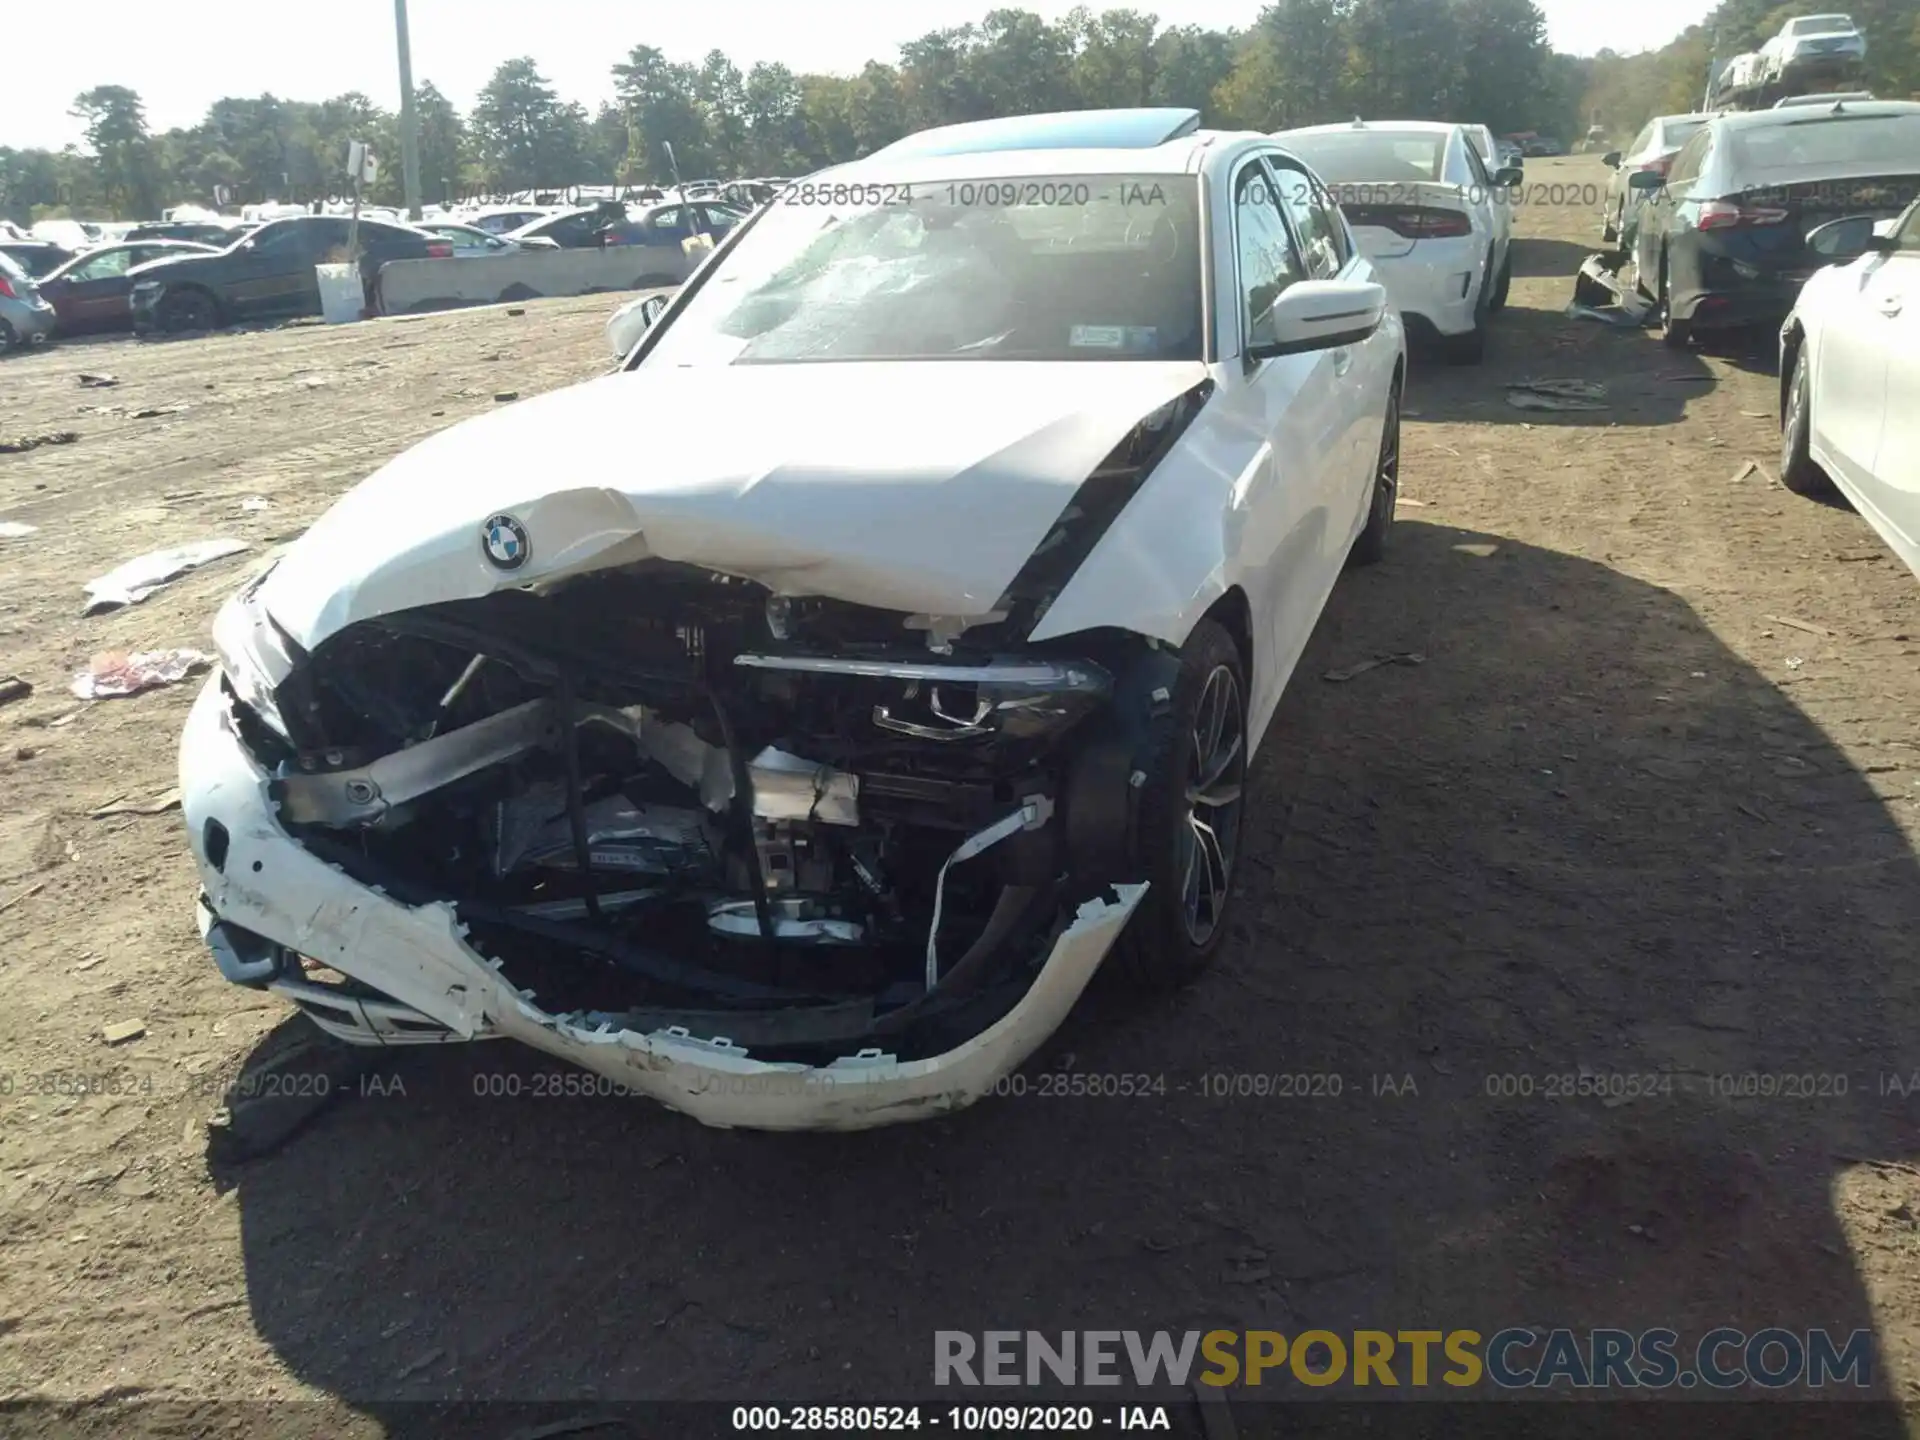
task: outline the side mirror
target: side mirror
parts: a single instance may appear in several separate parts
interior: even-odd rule
[[[1516,164],[1500,168],[1493,174],[1492,179],[1496,188],[1511,188],[1524,183],[1524,170]]]
[[[669,305],[668,296],[652,295],[628,302],[617,310],[607,323],[605,333],[609,350],[616,359],[624,359]]]
[[[1375,332],[1386,315],[1387,301],[1386,289],[1377,283],[1361,281],[1300,281],[1288,287],[1255,320],[1246,354],[1253,360],[1324,350],[1360,342]]]
[[[1869,215],[1856,215],[1825,222],[1806,235],[1806,246],[1829,263],[1847,263],[1865,254],[1891,248],[1876,232],[1876,217]]]
[[[1629,189],[1641,192],[1654,192],[1665,188],[1667,183],[1666,177],[1658,172],[1649,170],[1636,170],[1629,175],[1628,182]]]
[[[1609,168],[1618,169],[1623,158],[1623,152],[1616,150],[1609,152],[1602,157],[1602,163]]]

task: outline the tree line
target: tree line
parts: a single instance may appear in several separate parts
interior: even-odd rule
[[[667,145],[685,178],[802,173],[860,156],[919,128],[998,115],[1089,107],[1176,105],[1198,107],[1209,126],[1268,130],[1353,117],[1447,118],[1574,140],[1595,122],[1622,140],[1653,115],[1696,108],[1710,59],[1754,48],[1792,15],[1817,11],[1818,4],[1724,0],[1707,20],[1658,51],[1579,58],[1553,53],[1534,0],[1274,0],[1241,30],[1164,25],[1146,11],[1076,9],[1056,23],[1017,8],[994,9],[975,23],[930,32],[852,75],[797,74],[778,62],[740,68],[720,49],[689,63],[641,43],[611,67],[615,99],[592,109],[562,98],[528,57],[503,62],[465,115],[430,82],[415,91],[425,200],[544,186],[668,181]],[[0,213],[10,218],[148,218],[169,204],[321,199],[341,193],[347,141],[368,139],[383,163],[370,203],[401,202],[397,117],[356,91],[315,103],[268,96],[220,98],[197,125],[153,133],[135,90],[104,84],[76,97],[86,143],[60,151],[0,148]],[[1912,0],[1848,0],[1869,38],[1869,83],[1884,97],[1920,90],[1920,23]]]

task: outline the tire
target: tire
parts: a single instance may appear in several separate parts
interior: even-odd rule
[[[1381,444],[1375,467],[1374,482],[1367,522],[1350,551],[1350,564],[1371,565],[1383,559],[1397,506],[1398,472],[1400,453],[1400,391],[1396,388],[1390,395]]]
[[[1500,272],[1495,284],[1489,307],[1492,312],[1498,312],[1507,308],[1512,280],[1512,259],[1510,245],[1509,251],[1502,264]]]
[[[1668,348],[1674,350],[1685,350],[1692,344],[1692,326],[1690,321],[1674,318],[1671,313],[1671,301],[1668,266],[1663,252],[1660,267],[1658,300],[1662,342]]]
[[[20,343],[18,335],[11,323],[0,317],[0,355],[4,355],[18,347]]]
[[[1604,244],[1617,244],[1620,238],[1619,219],[1617,214],[1611,219],[1603,217],[1601,239]]]
[[[1788,400],[1783,414],[1780,462],[1782,484],[1790,491],[1801,496],[1819,496],[1831,493],[1834,488],[1830,479],[1810,455],[1810,377],[1804,342],[1796,355],[1788,390]]]
[[[193,286],[168,292],[161,300],[155,314],[156,328],[166,334],[179,334],[220,328],[221,318],[218,302],[206,291]]]
[[[1127,989],[1145,993],[1165,992],[1193,981],[1210,965],[1226,933],[1241,835],[1247,762],[1246,664],[1235,642],[1219,624],[1202,619],[1182,647],[1180,671],[1167,712],[1156,721],[1139,802],[1134,871],[1150,880],[1149,889],[1105,965]]]

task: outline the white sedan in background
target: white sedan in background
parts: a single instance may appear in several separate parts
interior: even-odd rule
[[[1331,188],[1360,244],[1411,327],[1437,340],[1449,360],[1476,364],[1483,358],[1489,315],[1505,307],[1511,282],[1511,187],[1522,181],[1519,169],[1488,170],[1466,126],[1433,121],[1352,122],[1279,132],[1274,138],[1306,162]]]
[[[495,234],[476,226],[440,220],[427,220],[415,227],[437,235],[452,243],[454,258],[469,258],[520,253],[530,248],[558,249],[552,242],[525,242],[508,236]]]
[[[1844,261],[1816,272],[1806,283],[1781,333],[1782,481],[1798,494],[1815,494],[1835,485],[1908,566],[1920,575],[1920,200],[1896,220],[1876,223],[1866,215],[1831,222],[1808,235],[1809,247]]]
[[[647,328],[617,372],[458,424],[400,455],[348,494],[222,610],[214,629],[222,664],[193,709],[181,747],[182,809],[202,881],[202,931],[228,980],[283,995],[339,1038],[370,1045],[512,1037],[716,1125],[853,1129],[951,1112],[986,1093],[1054,1031],[1102,964],[1147,989],[1191,980],[1221,949],[1236,884],[1247,769],[1342,569],[1384,553],[1397,499],[1404,332],[1369,264],[1299,160],[1262,134],[1201,132],[1196,111],[1157,109],[1016,117],[913,135],[744,220]]]

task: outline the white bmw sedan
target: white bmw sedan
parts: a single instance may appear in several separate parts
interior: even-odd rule
[[[182,742],[182,793],[208,945],[230,981],[278,992],[343,1040],[380,1045],[511,1037],[595,1071],[584,1083],[650,1096],[714,1125],[854,1129],[953,1110],[989,1091],[1057,1026],[1102,964],[1149,988],[1194,977],[1220,948],[1238,874],[1247,768],[1342,567],[1381,555],[1395,514],[1405,337],[1368,260],[1299,161],[1267,136],[1200,132],[1192,110],[1038,116],[935,131],[795,185],[741,226],[644,330],[616,373],[459,424],[399,456],[347,495],[217,618],[220,670],[198,699]]]
[[[1511,242],[1513,191],[1524,179],[1520,169],[1489,169],[1472,141],[1469,127],[1443,122],[1359,121],[1279,132],[1274,138],[1303,160],[1330,186],[1357,238],[1407,322],[1436,340],[1449,360],[1477,364],[1484,356],[1489,315],[1506,307],[1512,277]]]
[[[1844,262],[1817,271],[1805,283],[1781,333],[1782,480],[1796,493],[1815,494],[1835,485],[1908,566],[1920,575],[1920,200],[1894,221],[1881,223],[1866,215],[1832,221],[1807,235],[1808,248]]]

